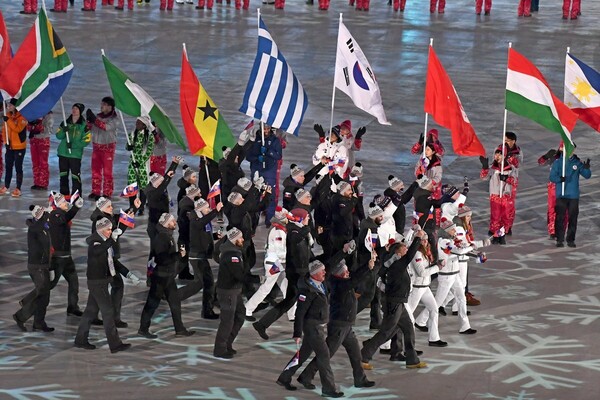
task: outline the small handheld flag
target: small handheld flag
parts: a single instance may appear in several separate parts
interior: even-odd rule
[[[287,365],[284,370],[287,370],[292,368],[298,365],[299,363],[299,353],[300,351],[298,343],[297,346],[297,350],[295,355],[292,359]]]
[[[129,216],[126,212],[121,209],[120,210],[119,223],[132,229],[135,227],[135,222],[134,217]]]
[[[373,251],[373,247],[372,234],[371,229],[368,229],[366,234],[364,243],[365,247],[368,251],[372,253]]]
[[[76,190],[75,193],[72,194],[70,199],[69,202],[72,206],[74,204],[76,200],[80,197],[79,190]]]
[[[126,186],[123,190],[120,195],[120,197],[128,198],[136,196],[138,194],[139,190],[137,182],[135,182],[131,184]]]
[[[218,179],[211,187],[208,194],[207,195],[207,200],[208,200],[217,196],[221,194],[221,188],[220,179]]]

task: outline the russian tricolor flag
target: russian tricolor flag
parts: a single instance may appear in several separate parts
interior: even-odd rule
[[[565,104],[580,116],[578,118],[600,133],[600,74],[596,71],[572,55],[567,52],[565,67]]]
[[[135,227],[135,222],[134,217],[129,216],[126,212],[121,209],[120,210],[119,223],[132,229]]]

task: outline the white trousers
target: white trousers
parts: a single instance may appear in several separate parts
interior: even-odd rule
[[[288,281],[285,275],[285,271],[280,272],[272,275],[269,271],[273,265],[271,264],[267,265],[265,265],[265,280],[254,294],[248,301],[245,306],[246,310],[246,316],[251,316],[254,311],[258,306],[266,297],[271,291],[276,282],[285,297],[287,289]],[[294,306],[289,309],[287,313],[289,321],[295,318],[296,303]]]
[[[468,265],[467,260],[463,261],[459,261],[459,274],[466,288]],[[450,291],[443,304],[444,308],[445,307],[454,299],[454,294]],[[456,302],[454,302],[453,305],[452,309],[453,313],[458,311],[458,306]]]
[[[414,286],[408,298],[408,308],[414,311],[419,303],[421,301],[429,312],[428,318],[429,340],[433,342],[440,340],[438,325],[438,316],[439,318],[438,307],[435,298],[429,287],[421,288],[415,288]]]
[[[447,275],[438,274],[438,287],[436,292],[435,299],[437,306],[440,307],[450,291],[453,292],[458,308],[458,315],[460,323],[459,332],[461,332],[470,329],[470,324],[467,316],[466,299],[464,292],[464,285],[459,274]],[[415,322],[419,325],[429,325],[427,322],[429,318],[429,311],[426,307],[421,313]]]

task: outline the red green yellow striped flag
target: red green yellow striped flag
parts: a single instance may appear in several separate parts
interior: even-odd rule
[[[215,161],[222,159],[222,146],[232,147],[236,144],[232,133],[219,110],[200,83],[188,59],[185,48],[182,55],[182,65],[180,83],[180,107],[182,120],[191,154],[205,156]]]

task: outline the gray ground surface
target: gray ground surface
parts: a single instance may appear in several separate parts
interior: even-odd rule
[[[373,361],[376,368],[367,375],[378,383],[374,389],[353,389],[349,363],[341,352],[332,359],[337,382],[351,399],[481,399],[597,399],[600,358],[597,342],[600,321],[599,254],[598,178],[583,181],[577,249],[556,249],[546,234],[546,187],[548,168],[536,165],[537,157],[558,143],[558,136],[510,113],[507,126],[518,133],[525,160],[521,175],[514,232],[507,246],[488,249],[489,263],[471,268],[470,287],[483,304],[472,309],[471,325],[480,332],[471,338],[458,335],[454,317],[440,317],[441,336],[451,344],[445,349],[428,348],[426,335],[417,333],[417,343],[429,368],[412,372],[378,354]],[[308,93],[310,104],[299,138],[290,138],[284,165],[294,162],[306,166],[317,142],[311,124],[329,122],[338,12],[344,12],[344,21],[365,52],[378,77],[390,127],[380,126],[339,91],[336,96],[335,120],[351,119],[355,127],[367,125],[368,131],[357,159],[364,163],[368,198],[385,187],[390,172],[410,182],[415,158],[408,153],[423,126],[423,96],[429,37],[433,37],[435,49],[454,83],[472,123],[485,146],[491,150],[501,140],[507,46],[508,42],[539,66],[558,96],[562,97],[565,47],[585,62],[600,69],[598,44],[600,5],[586,0],[579,21],[562,21],[559,0],[542,1],[540,12],[530,19],[516,18],[516,1],[496,1],[490,17],[476,17],[472,0],[449,1],[444,15],[429,15],[427,2],[409,1],[405,14],[394,13],[382,0],[372,2],[370,13],[356,12],[339,0],[325,13],[300,1],[289,1],[284,12],[263,6],[265,23]],[[66,286],[63,282],[52,294],[47,320],[56,330],[53,334],[19,333],[12,320],[19,299],[33,286],[26,272],[26,219],[28,204],[44,202],[45,194],[29,192],[32,179],[27,173],[22,198],[0,197],[0,292],[0,399],[134,398],[165,399],[315,399],[321,391],[285,392],[273,382],[296,348],[290,339],[291,324],[284,318],[270,329],[271,341],[263,342],[247,322],[235,343],[239,355],[232,362],[212,358],[212,346],[217,323],[201,320],[199,296],[184,304],[184,322],[199,333],[189,338],[175,339],[167,306],[159,308],[153,326],[160,338],[150,342],[135,335],[147,288],[127,285],[124,303],[124,318],[131,326],[120,333],[134,346],[129,352],[110,355],[102,331],[94,328],[90,340],[105,346],[91,353],[71,347],[78,320],[65,315]],[[242,12],[217,4],[212,12],[195,10],[191,5],[176,6],[174,12],[159,12],[157,0],[129,12],[99,6],[95,14],[76,11],[50,16],[76,67],[64,98],[67,105],[80,101],[97,109],[108,88],[99,52],[104,47],[109,58],[154,96],[179,125],[178,89],[182,41],[187,43],[191,64],[234,131],[239,132],[249,119],[238,111],[256,50],[256,11]],[[450,150],[444,160],[444,180],[460,184],[465,174],[473,181],[469,202],[474,211],[478,236],[486,234],[489,214],[487,183],[478,181],[479,163],[475,158],[456,158]],[[87,297],[85,237],[89,234],[91,202],[73,224],[74,257],[80,274],[82,308]],[[143,221],[123,238],[124,263],[142,274],[148,245]],[[15,50],[33,21],[33,17],[17,15],[21,2],[4,0],[1,5]],[[598,134],[580,122],[573,133],[580,157],[592,157],[592,171],[597,166]],[[125,185],[127,155],[121,138],[115,167],[117,189]],[[55,141],[51,153],[52,187],[59,186]],[[363,314],[355,329],[362,340],[372,335]],[[84,156],[84,192],[89,193],[90,148]],[[261,249],[266,230],[260,227],[256,239]],[[451,148],[448,131],[441,131],[446,150]],[[124,200],[116,200],[116,207],[126,207]]]

